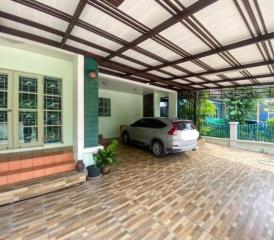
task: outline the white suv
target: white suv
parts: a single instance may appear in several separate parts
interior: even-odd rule
[[[153,154],[158,157],[161,157],[165,154],[172,152],[178,152],[192,150],[196,150],[197,146],[197,142],[199,134],[191,120],[173,120],[166,118],[162,118],[150,117],[148,118],[143,118],[139,120],[127,127],[123,130],[122,137],[123,143],[127,144],[131,142],[134,143],[138,143],[147,146],[151,149]]]

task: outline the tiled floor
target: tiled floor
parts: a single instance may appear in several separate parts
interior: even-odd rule
[[[133,147],[121,147],[119,154],[120,163],[114,167],[111,174],[88,182],[82,185],[0,208],[0,239],[7,239],[119,239],[148,240],[177,239],[181,240],[196,239],[206,240],[215,239],[223,240],[228,239],[242,240],[249,239],[274,239],[274,172],[271,166],[274,156],[269,156],[257,153],[251,153],[210,144],[203,144],[198,151],[167,156],[163,160],[156,159],[147,151]]]

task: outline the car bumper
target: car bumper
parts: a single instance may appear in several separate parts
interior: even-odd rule
[[[166,149],[168,153],[182,152],[185,151],[193,150],[198,148],[198,144],[196,143],[194,144],[182,146],[173,146],[169,148]]]

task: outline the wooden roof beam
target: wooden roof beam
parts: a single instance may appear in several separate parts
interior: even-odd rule
[[[127,74],[129,74],[136,70],[136,69],[116,62],[109,60],[104,60],[102,57],[87,51],[67,45],[64,45],[63,49],[79,54],[80,54],[94,58],[100,65],[114,70],[123,72]],[[0,32],[6,33],[9,34],[27,39],[45,44],[51,46],[55,47],[60,48],[60,43],[56,41],[52,40],[29,33],[15,29],[3,26],[0,25]],[[192,87],[188,86],[184,87],[184,85],[175,82],[169,81],[166,80],[155,75],[148,73],[144,73],[140,76],[150,81],[162,83],[166,84],[168,86],[173,86],[182,89],[192,89]]]
[[[64,36],[61,42],[61,48],[63,48],[73,29],[73,28],[78,20],[87,3],[87,0],[80,0],[75,11],[71,20],[68,26]]]
[[[248,76],[244,76],[232,78],[223,79],[219,80],[211,80],[212,83],[217,83],[228,82],[232,82],[244,80],[248,80],[264,78],[274,77],[274,74],[272,73],[268,74],[264,74]],[[196,85],[198,84],[194,84],[192,83],[190,84],[186,84],[187,86]]]
[[[166,29],[175,24],[183,19],[187,18],[188,16],[192,15],[210,5],[217,1],[218,0],[201,0],[196,2],[190,6],[179,13],[173,16],[155,27],[149,31],[143,34],[128,44],[124,46],[119,49],[114,53],[109,55],[104,59],[110,59],[122,53],[123,52],[128,50],[146,40],[152,37]]]
[[[242,64],[244,65],[230,67],[213,70],[190,74],[182,76],[181,77],[187,78],[192,77],[196,77],[211,74],[221,73],[230,71],[234,71],[242,69],[257,67],[262,66],[266,66],[272,64],[274,64],[274,60],[271,60],[267,61],[257,62],[246,64]],[[169,80],[174,80],[178,78],[176,78],[169,78]]]
[[[139,72],[144,72],[156,70],[174,65],[183,63],[189,61],[195,60],[201,58],[206,57],[223,52],[243,47],[272,39],[274,39],[274,32],[270,32],[272,33],[267,33],[263,35],[259,36],[233,43],[217,48],[189,56],[166,63],[160,64],[160,65],[148,68],[141,71]],[[133,75],[137,75],[140,73],[138,72],[137,72]]]

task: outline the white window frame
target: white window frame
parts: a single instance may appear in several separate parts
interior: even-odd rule
[[[8,150],[42,146],[54,144],[63,144],[63,94],[62,79],[58,78],[59,77],[46,76],[35,74],[10,70],[0,69],[0,74],[7,75],[8,77],[8,101],[7,108],[0,108],[3,111],[7,111],[8,115],[7,117],[8,123],[8,140],[7,144],[0,144],[0,150],[8,149]],[[20,143],[19,128],[19,109],[19,76],[28,77],[37,79],[37,110],[29,109],[21,109],[24,111],[31,111],[29,112],[37,111],[37,130],[38,138],[36,142],[26,143]],[[47,110],[44,107],[44,96],[48,94],[44,94],[44,82],[47,77],[60,81],[60,95],[55,95],[61,98],[61,110],[57,110],[61,112],[61,125],[59,125],[61,128],[61,137],[60,142],[48,143],[44,143],[44,128],[49,125],[44,125],[44,114]]]

